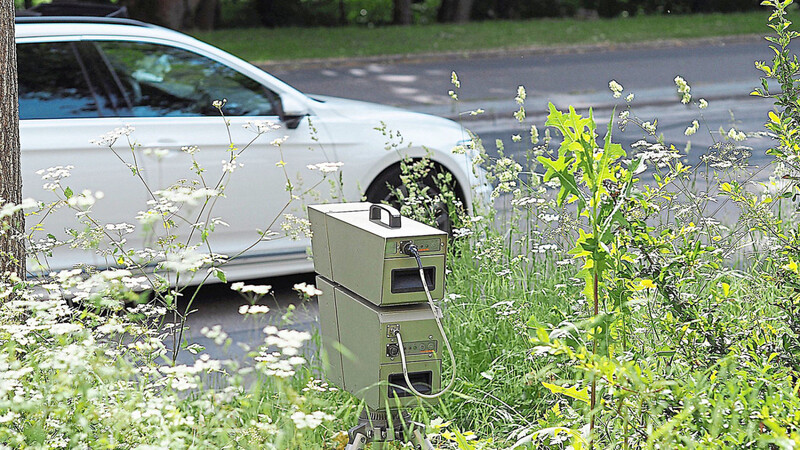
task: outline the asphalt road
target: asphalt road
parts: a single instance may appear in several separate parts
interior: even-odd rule
[[[525,147],[511,143],[510,135],[527,131],[533,122],[543,129],[548,101],[563,109],[572,104],[582,111],[593,106],[598,122],[608,122],[613,107],[625,105],[620,99],[613,99],[607,83],[613,79],[625,87],[624,95],[634,92],[633,111],[644,120],[659,119],[658,133],[663,133],[666,140],[682,150],[689,140],[683,132],[693,119],[702,119],[709,130],[736,128],[745,131],[760,131],[771,106],[769,102],[747,96],[760,80],[752,61],[769,59],[771,54],[765,42],[754,41],[625,50],[613,50],[560,54],[442,60],[437,62],[384,64],[351,62],[338,67],[322,67],[274,71],[274,75],[305,92],[336,96],[386,104],[463,120],[464,125],[480,135],[491,151],[495,138],[504,140],[508,154],[518,158]],[[233,340],[253,347],[259,345],[264,336],[261,330],[267,323],[280,323],[287,305],[295,304],[294,323],[285,326],[307,330],[317,327],[315,303],[299,304],[291,286],[299,281],[314,282],[311,274],[254,282],[274,285],[276,297],[265,302],[272,307],[274,313],[257,319],[243,317],[237,313],[243,299],[223,286],[206,287],[194,307],[198,310],[189,318],[189,341],[199,342],[215,357],[244,359],[245,350],[235,344],[226,350],[199,334],[200,328],[220,324]],[[673,79],[678,74],[690,83],[695,99],[702,97],[710,102],[706,110],[680,104]],[[694,164],[718,137],[701,128],[692,139],[692,149],[686,158]],[[769,159],[762,155],[769,142],[766,138],[751,138],[745,143],[753,148],[753,162],[763,168],[757,177],[764,180],[769,174]],[[516,106],[513,99],[520,84],[526,87],[528,119],[522,127],[510,117]],[[625,132],[616,132],[615,140],[627,147],[644,136],[640,129],[629,126]],[[458,92],[460,101],[454,104],[448,95],[451,71],[457,72],[462,86]],[[459,113],[478,108],[487,112],[475,119]]]
[[[458,94],[462,102],[499,108],[497,102],[504,102],[513,108],[513,99],[520,84],[526,87],[532,110],[545,105],[548,98],[562,108],[566,99],[582,105],[598,93],[610,99],[607,83],[614,78],[628,90],[639,93],[649,101],[666,101],[672,98],[653,98],[653,91],[675,90],[673,80],[676,75],[682,75],[698,93],[712,86],[713,96],[745,95],[749,92],[734,92],[732,85],[742,86],[746,90],[756,85],[759,76],[752,62],[771,58],[771,53],[763,41],[749,40],[744,42],[697,46],[692,44],[659,49],[609,50],[601,52],[462,59],[435,62],[388,64],[369,63],[361,65],[356,62],[347,66],[273,71],[274,75],[305,92],[337,96],[398,106],[428,112],[453,110],[447,92],[451,89],[450,74],[455,70],[462,84]],[[438,115],[453,115],[444,111]]]

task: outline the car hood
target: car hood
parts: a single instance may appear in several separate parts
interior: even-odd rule
[[[361,101],[321,95],[310,95],[308,96],[323,103],[324,107],[348,119],[373,121],[378,120],[386,122],[391,122],[401,120],[406,123],[413,123],[426,126],[447,127],[460,130],[461,126],[449,119],[422,113],[414,112],[395,107]]]

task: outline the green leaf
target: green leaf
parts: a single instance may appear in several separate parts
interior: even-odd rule
[[[543,156],[537,158],[547,169],[544,178],[545,182],[551,180],[555,175],[561,183],[561,188],[558,195],[557,201],[559,206],[563,205],[565,199],[568,198],[568,194],[572,194],[579,198],[583,196],[578,188],[573,174],[569,172],[569,165],[573,159],[566,160],[562,154],[556,161]]]
[[[73,192],[70,187],[66,187],[64,191],[65,197],[68,199],[72,197],[74,193]]]
[[[218,268],[215,268],[215,274],[218,279],[223,283],[227,283],[227,279],[224,271]]]
[[[553,384],[545,382],[542,382],[542,385],[554,393],[564,395],[582,402],[589,404],[590,400],[589,398],[588,387],[584,387],[583,389],[579,390],[575,387],[566,388]]]
[[[572,450],[582,450],[584,446],[588,444],[579,431],[564,427],[551,427],[538,430],[531,434],[521,438],[510,448],[513,450],[525,445],[526,449],[528,445],[541,436],[552,436],[554,437],[562,433],[572,437]]]

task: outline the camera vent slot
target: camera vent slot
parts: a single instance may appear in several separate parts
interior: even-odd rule
[[[424,290],[420,278],[418,268],[406,268],[402,269],[394,269],[391,273],[391,293],[395,294],[402,293],[423,292]],[[424,267],[423,271],[429,290],[433,291],[435,288],[436,268],[432,266],[430,267]]]
[[[406,397],[414,395],[408,389],[408,385],[405,380],[403,373],[390,374],[388,380],[389,384],[388,389],[388,398],[394,398],[395,394],[399,397]],[[416,391],[423,394],[432,394],[432,371],[425,371],[423,372],[416,372],[408,373],[409,380]]]

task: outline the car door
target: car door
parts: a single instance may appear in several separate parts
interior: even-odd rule
[[[17,44],[19,88],[21,159],[24,196],[48,203],[56,199],[53,188],[63,196],[67,187],[78,197],[85,190],[92,191],[92,199],[104,195],[92,207],[91,217],[101,225],[109,224],[132,223],[137,210],[148,198],[146,190],[140,185],[131,182],[131,172],[110,149],[89,142],[121,126],[113,97],[99,84],[96,76],[82,56],[80,40],[74,38],[49,38],[45,39],[20,39]],[[80,263],[103,267],[115,264],[114,258],[105,255],[92,248],[99,237],[90,233],[82,234],[87,228],[83,223],[89,218],[76,216],[76,211],[65,208],[26,218],[26,227],[33,232],[34,241],[45,240],[51,235],[61,242],[73,241],[75,245],[67,245],[56,248],[50,256],[40,253],[28,261],[29,271],[40,272],[68,268]],[[60,187],[53,185],[55,178],[43,180],[42,175],[62,175],[68,171],[70,176],[60,181]],[[84,201],[83,208],[89,207]]]
[[[175,43],[143,39],[98,39],[87,41],[107,65],[112,80],[120,85],[126,107],[121,109],[122,120],[135,128],[134,136],[142,159],[147,164],[142,173],[152,192],[168,189],[181,179],[185,186],[215,190],[221,195],[209,197],[209,204],[204,207],[205,198],[198,198],[193,202],[181,202],[179,216],[176,220],[178,243],[199,244],[201,232],[191,230],[194,223],[207,224],[218,218],[228,225],[218,224],[202,250],[234,256],[247,249],[246,256],[252,258],[266,255],[304,258],[308,241],[288,238],[282,224],[294,222],[284,216],[305,217],[299,196],[320,180],[320,174],[307,169],[307,165],[326,161],[333,148],[322,128],[311,129],[312,117],[294,118],[291,124],[281,120],[279,94],[215,57]],[[258,129],[268,123],[278,126],[258,137]],[[323,197],[328,197],[329,185],[316,187]],[[221,114],[214,101],[223,101]],[[293,190],[287,191],[287,178]]]

